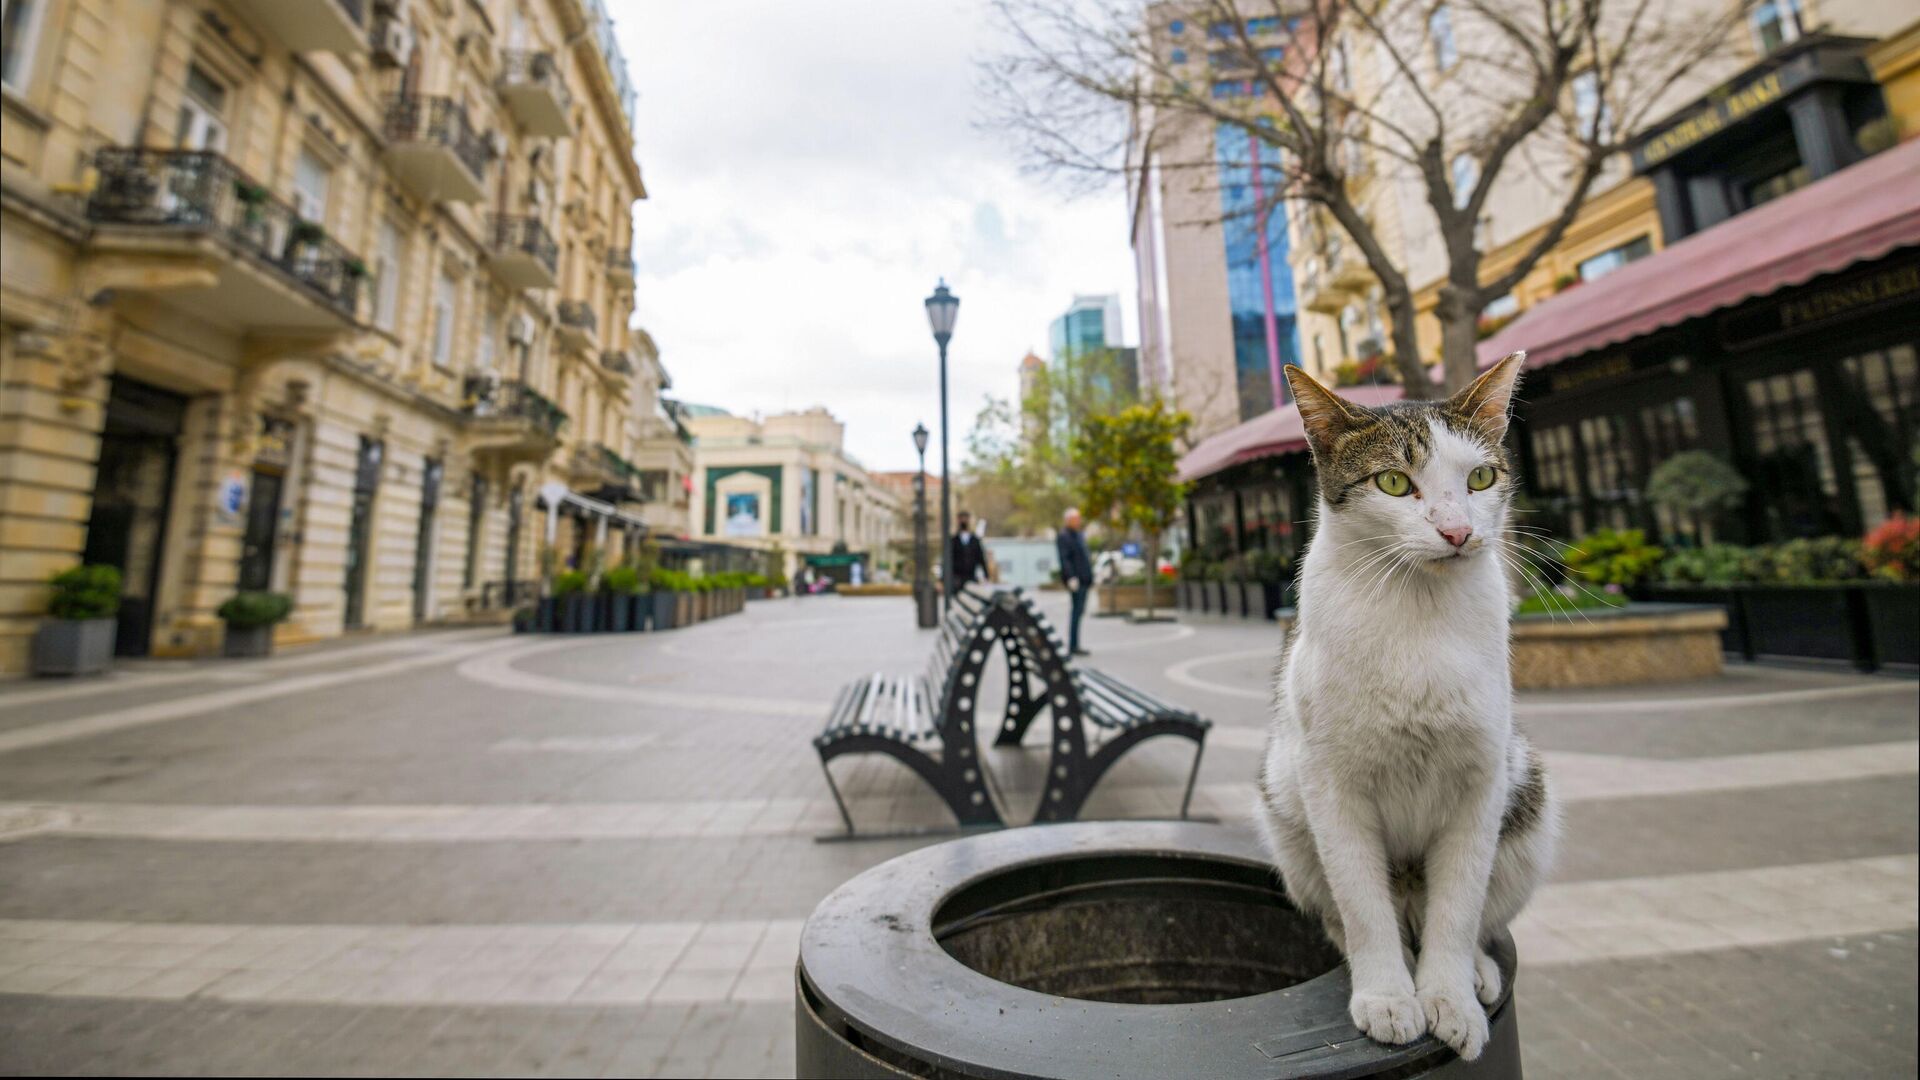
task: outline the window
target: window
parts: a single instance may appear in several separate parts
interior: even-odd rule
[[[1578,267],[1579,278],[1583,281],[1591,281],[1651,253],[1650,237],[1644,236],[1582,261]]]
[[[1173,35],[1177,36],[1184,33],[1185,25],[1183,20],[1175,19],[1170,22],[1169,27],[1169,32]]]
[[[475,370],[490,373],[494,365],[496,327],[499,321],[498,311],[489,311],[484,319],[479,329],[479,335],[475,351]]]
[[[378,229],[375,272],[376,282],[374,313],[374,325],[380,330],[392,332],[395,328],[399,304],[400,286],[404,261],[404,242],[399,230],[389,219],[382,219]]]
[[[1243,80],[1224,80],[1214,82],[1212,86],[1212,97],[1216,99],[1228,99],[1251,96],[1253,85],[1251,81]]]
[[[1481,315],[1482,320],[1502,319],[1517,313],[1519,306],[1518,301],[1510,292],[1489,302],[1484,308]]]
[[[33,57],[46,0],[0,0],[0,83],[15,91],[24,92],[31,73]]]
[[[1171,51],[1171,62],[1176,65],[1183,64],[1187,61],[1187,54],[1185,49],[1176,48]]]
[[[326,222],[331,170],[311,150],[302,146],[295,161],[293,202],[296,213],[304,220],[319,223]]]
[[[452,349],[456,312],[457,283],[451,275],[443,271],[436,282],[434,301],[431,360],[435,366],[444,369],[451,369]]]
[[[1799,39],[1802,34],[1800,0],[1762,0],[1749,15],[1749,22],[1757,46],[1765,54]]]
[[[1445,5],[1435,7],[1429,19],[1429,32],[1438,69],[1443,72],[1451,69],[1459,60],[1449,8]]]
[[[1469,154],[1461,153],[1453,158],[1450,169],[1453,189],[1453,201],[1456,208],[1464,208],[1471,199],[1474,187],[1478,181],[1480,172],[1477,160]]]
[[[227,131],[223,116],[227,93],[225,87],[196,64],[189,67],[185,90],[180,109],[176,132],[177,145],[182,149],[219,151],[224,149]]]
[[[1597,73],[1590,70],[1574,77],[1570,86],[1577,127],[1576,134],[1581,140],[1593,142],[1611,139],[1611,111],[1603,102]]]

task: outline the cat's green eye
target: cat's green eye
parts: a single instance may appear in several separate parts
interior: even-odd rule
[[[1399,497],[1407,495],[1412,489],[1411,479],[1403,472],[1398,470],[1389,470],[1376,475],[1375,481],[1380,490],[1391,496]]]
[[[1467,478],[1467,485],[1470,491],[1482,491],[1492,486],[1496,478],[1496,471],[1492,466],[1482,465],[1470,471]]]

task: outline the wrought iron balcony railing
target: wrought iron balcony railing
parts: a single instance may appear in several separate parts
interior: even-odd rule
[[[437,96],[399,95],[388,99],[384,128],[385,137],[391,143],[428,142],[443,146],[455,155],[476,180],[484,180],[491,156],[485,140],[472,126],[462,105],[451,98]]]
[[[603,444],[598,444],[598,449],[603,466],[607,471],[620,478],[624,482],[637,485],[641,477],[641,471],[615,450]]]
[[[528,255],[536,259],[551,273],[557,272],[557,242],[536,217],[497,214],[490,217],[493,249],[497,252],[509,252]]]
[[[634,275],[631,247],[610,248],[606,254],[606,267],[609,273],[631,279]]]
[[[562,76],[559,65],[552,54],[544,51],[508,50],[503,52],[499,79],[502,85],[525,84],[536,86],[553,95],[561,111],[565,113],[571,104],[571,95]]]
[[[570,417],[557,404],[529,386],[516,380],[501,380],[477,375],[467,377],[464,389],[465,413],[476,418],[506,418],[527,420],[539,431],[549,437],[558,437]]]
[[[114,147],[98,150],[94,161],[100,179],[87,204],[88,219],[101,224],[149,227],[217,236],[257,264],[263,265],[349,319],[355,317],[366,264],[327,235],[321,224],[303,219],[290,204],[278,198],[222,156],[214,152]]]
[[[590,335],[597,332],[597,317],[588,302],[577,301],[562,301],[557,307],[557,318],[562,326]]]

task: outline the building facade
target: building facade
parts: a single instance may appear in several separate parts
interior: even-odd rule
[[[889,485],[879,483],[844,450],[844,424],[819,408],[758,418],[720,413],[689,417],[686,422],[694,437],[694,487],[691,510],[699,539],[784,553],[785,571],[791,578],[808,556],[866,555],[869,569],[893,563],[896,543],[912,539],[899,531],[910,509]]]
[[[650,340],[627,329],[632,309],[631,205],[646,195],[632,149],[632,87],[598,0],[120,0],[8,0],[0,214],[0,670],[21,670],[52,573],[81,561],[119,566],[125,583],[118,648],[124,654],[186,657],[219,649],[222,628],[214,610],[238,589],[276,589],[295,601],[282,641],[408,626],[503,603],[508,584],[537,577],[546,535],[542,491],[566,504],[551,540],[564,551],[587,541],[638,535],[641,468],[690,471],[690,451],[656,416],[662,371]]]

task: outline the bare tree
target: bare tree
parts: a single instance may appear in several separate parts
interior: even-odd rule
[[[996,0],[1008,47],[982,67],[993,123],[1015,135],[1034,165],[1081,185],[1121,175],[1138,184],[1149,167],[1212,184],[1234,158],[1220,149],[1223,134],[1252,148],[1240,163],[1275,169],[1276,182],[1244,212],[1264,222],[1284,202],[1330,220],[1359,251],[1382,290],[1398,373],[1411,394],[1445,394],[1466,386],[1476,374],[1476,320],[1489,302],[1510,292],[1563,237],[1597,182],[1617,166],[1626,138],[1691,91],[1712,59],[1728,50],[1753,0],[1172,0],[1144,4],[1122,0]],[[1440,243],[1438,300],[1443,378],[1435,382],[1423,365],[1415,329],[1416,305],[1407,241],[1423,229]],[[1483,276],[1480,227],[1491,200],[1519,192],[1540,204],[1539,231],[1497,275]],[[1396,207],[1397,233],[1385,226],[1382,204],[1395,190],[1419,193]]]

